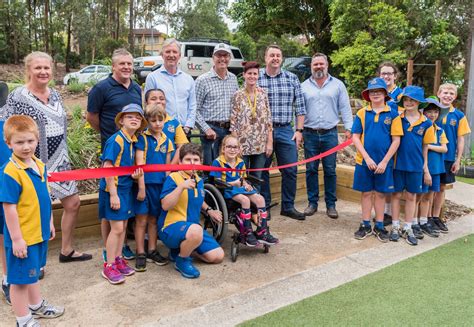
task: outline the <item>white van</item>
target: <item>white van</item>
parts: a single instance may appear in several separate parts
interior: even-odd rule
[[[229,43],[228,41],[213,39],[194,38],[187,41],[180,41],[181,47],[181,59],[179,63],[179,68],[190,75],[195,79],[202,74],[209,71],[213,66],[212,56],[214,47],[219,43]],[[161,56],[151,56],[147,57],[141,57],[134,59],[134,72],[139,82],[144,83],[148,74],[155,70],[160,68],[163,63],[163,60]],[[238,75],[243,72],[243,68],[242,63],[244,59],[239,48],[232,46],[230,46],[232,53],[231,60],[228,68],[230,72]]]

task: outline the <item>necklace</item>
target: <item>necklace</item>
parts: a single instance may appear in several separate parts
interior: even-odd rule
[[[251,108],[251,112],[252,118],[255,118],[256,116],[257,98],[257,94],[255,90],[253,95],[254,97],[253,105],[251,101],[250,95],[247,90],[245,92],[246,94],[249,106]]]

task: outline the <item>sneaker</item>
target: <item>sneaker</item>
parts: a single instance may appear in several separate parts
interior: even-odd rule
[[[431,237],[435,238],[439,237],[439,232],[437,232],[433,229],[432,225],[428,222],[428,223],[420,225],[422,232]]]
[[[177,255],[175,265],[175,269],[180,272],[183,277],[188,278],[197,278],[201,275],[200,274],[199,270],[192,264],[192,259],[193,258],[189,257],[184,258]]]
[[[385,228],[381,229],[380,229],[375,226],[373,230],[373,232],[379,241],[383,242],[384,243],[388,242],[390,238],[388,231]]]
[[[362,223],[361,222],[359,229],[354,234],[355,239],[362,240],[366,238],[368,236],[372,235],[372,227],[370,226],[366,226]]]
[[[266,245],[274,245],[278,243],[280,241],[279,240],[270,234],[270,230],[269,227],[267,227],[256,231],[256,238],[258,242],[258,243]]]
[[[410,228],[406,229],[404,229],[401,236],[405,239],[407,243],[414,246],[418,244],[418,240],[415,235],[412,229]]]
[[[127,260],[131,260],[135,258],[135,254],[130,248],[127,244],[125,244],[122,249],[122,254],[123,258]]]
[[[448,231],[449,231],[447,226],[441,219],[437,217],[433,217],[433,221],[439,229],[441,233],[448,233]]]
[[[256,237],[251,228],[250,228],[246,230],[244,240],[245,238],[245,244],[250,247],[254,247],[258,245],[258,241]]]
[[[7,303],[7,304],[11,305],[10,292],[10,284],[4,284],[2,280],[2,292]]]
[[[143,253],[139,253],[141,254],[137,254],[135,264],[135,271],[139,272],[143,272],[147,270],[146,266],[147,258],[145,254]]]
[[[106,279],[112,284],[117,284],[122,283],[125,281],[125,277],[118,271],[116,266],[115,263],[111,264],[104,263],[104,268],[102,272],[102,276]]]
[[[33,310],[30,306],[30,310],[33,317],[40,318],[46,318],[50,319],[52,318],[56,318],[64,314],[65,309],[62,307],[58,306],[54,306],[50,304],[45,300],[43,298],[43,300],[40,307],[36,310]]]
[[[416,238],[421,240],[422,239],[424,238],[424,235],[419,224],[413,224],[412,227],[413,232]]]
[[[107,253],[106,249],[103,249],[102,254],[103,262],[106,263],[107,261]]]
[[[42,280],[44,278],[45,274],[45,269],[46,268],[42,267],[41,266],[39,276],[39,280]]]
[[[170,249],[168,256],[168,260],[172,262],[175,262],[178,255],[179,255],[180,251],[180,249]]]
[[[18,322],[16,324],[17,327],[39,327],[41,326],[39,322],[32,316],[29,320],[20,326]]]
[[[388,214],[384,213],[384,217],[383,220],[384,226],[387,226],[392,224],[392,216]]]
[[[135,270],[130,267],[125,259],[121,257],[117,257],[115,261],[116,267],[119,272],[123,275],[126,276],[130,276],[134,274],[135,272]]]
[[[390,241],[397,242],[400,238],[400,228],[398,227],[392,227],[392,229],[389,236]]]
[[[168,264],[169,262],[169,260],[165,257],[162,256],[158,251],[159,250],[155,250],[147,254],[147,260],[148,262],[152,262],[160,266],[163,266]]]
[[[438,234],[440,233],[440,230],[437,224],[435,223],[433,218],[428,218],[428,223],[430,224],[433,231]]]

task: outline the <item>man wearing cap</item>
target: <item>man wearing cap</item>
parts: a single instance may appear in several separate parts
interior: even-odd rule
[[[90,125],[101,134],[101,148],[103,149],[108,138],[118,130],[114,120],[116,116],[122,109],[126,105],[133,103],[141,106],[142,101],[141,90],[140,86],[130,78],[133,72],[133,57],[126,49],[116,49],[112,56],[112,74],[106,79],[96,84],[89,93],[86,118]]]
[[[238,89],[238,84],[236,76],[232,73],[228,71],[228,67],[232,53],[228,44],[220,43],[215,46],[213,53],[213,60],[214,66],[210,71],[198,77],[196,81],[196,98],[197,106],[196,121],[201,130],[205,133],[205,137],[201,138],[203,149],[203,163],[206,165],[211,165],[214,159],[219,156],[219,151],[222,140],[229,132],[230,125],[231,103],[233,95]]]
[[[302,83],[302,89],[307,113],[305,118],[303,135],[304,143],[305,157],[310,158],[338,146],[338,133],[337,126],[341,115],[344,125],[346,138],[350,138],[353,120],[348,93],[342,81],[328,74],[328,65],[327,55],[320,53],[313,54],[311,65],[312,76]],[[333,219],[338,219],[338,214],[336,207],[336,152],[323,158],[324,183],[326,208],[326,214]],[[306,181],[309,206],[305,210],[305,215],[310,216],[317,212],[319,196],[319,182],[318,175],[319,159],[307,164],[306,175]]]
[[[178,68],[179,61],[181,57],[181,45],[176,39],[172,38],[166,40],[163,44],[162,50],[163,64],[160,68],[147,76],[145,84],[145,94],[148,90],[159,89],[163,90],[166,96],[166,110],[169,115],[178,119],[186,133],[190,132],[194,126],[196,113],[196,106],[195,83],[192,77]]]
[[[277,45],[269,45],[265,52],[265,61],[266,67],[260,70],[259,74],[258,85],[267,91],[269,100],[273,125],[273,150],[276,155],[278,165],[283,165],[298,162],[297,150],[302,143],[302,135],[304,118],[306,113],[304,102],[301,91],[301,86],[299,81],[295,74],[281,69],[283,57],[281,48]],[[281,209],[280,214],[296,220],[305,220],[305,215],[301,212],[297,211],[294,206],[297,182],[296,178],[297,168],[294,166],[281,170],[282,181],[281,184]],[[265,199],[266,205],[269,206],[271,202],[271,197],[268,171],[263,171],[262,176],[264,182],[261,187],[261,192]],[[265,162],[265,167],[271,167],[273,153]],[[295,132],[292,127],[293,117],[293,110],[295,110],[296,121],[295,122]]]

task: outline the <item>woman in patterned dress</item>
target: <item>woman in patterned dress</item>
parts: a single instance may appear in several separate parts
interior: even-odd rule
[[[269,105],[268,96],[265,90],[257,86],[260,65],[254,61],[244,63],[244,75],[245,85],[234,94],[232,102],[232,110],[230,120],[230,132],[238,139],[241,146],[243,159],[247,168],[263,168],[267,157],[271,156],[273,149],[272,122]],[[261,178],[261,171],[251,173],[256,177]]]
[[[68,155],[67,142],[67,115],[58,92],[47,85],[53,77],[52,65],[54,60],[47,53],[41,52],[33,52],[25,57],[25,68],[26,84],[15,89],[8,97],[6,105],[1,108],[0,112],[6,119],[12,115],[28,115],[36,121],[39,129],[39,142],[35,155],[45,163],[49,172],[57,172],[71,169]],[[83,261],[92,259],[91,254],[81,253],[73,249],[73,232],[76,225],[80,204],[77,187],[74,181],[57,183],[49,183],[51,198],[60,200],[64,209],[61,224],[62,238],[61,251],[59,257],[59,262]]]

